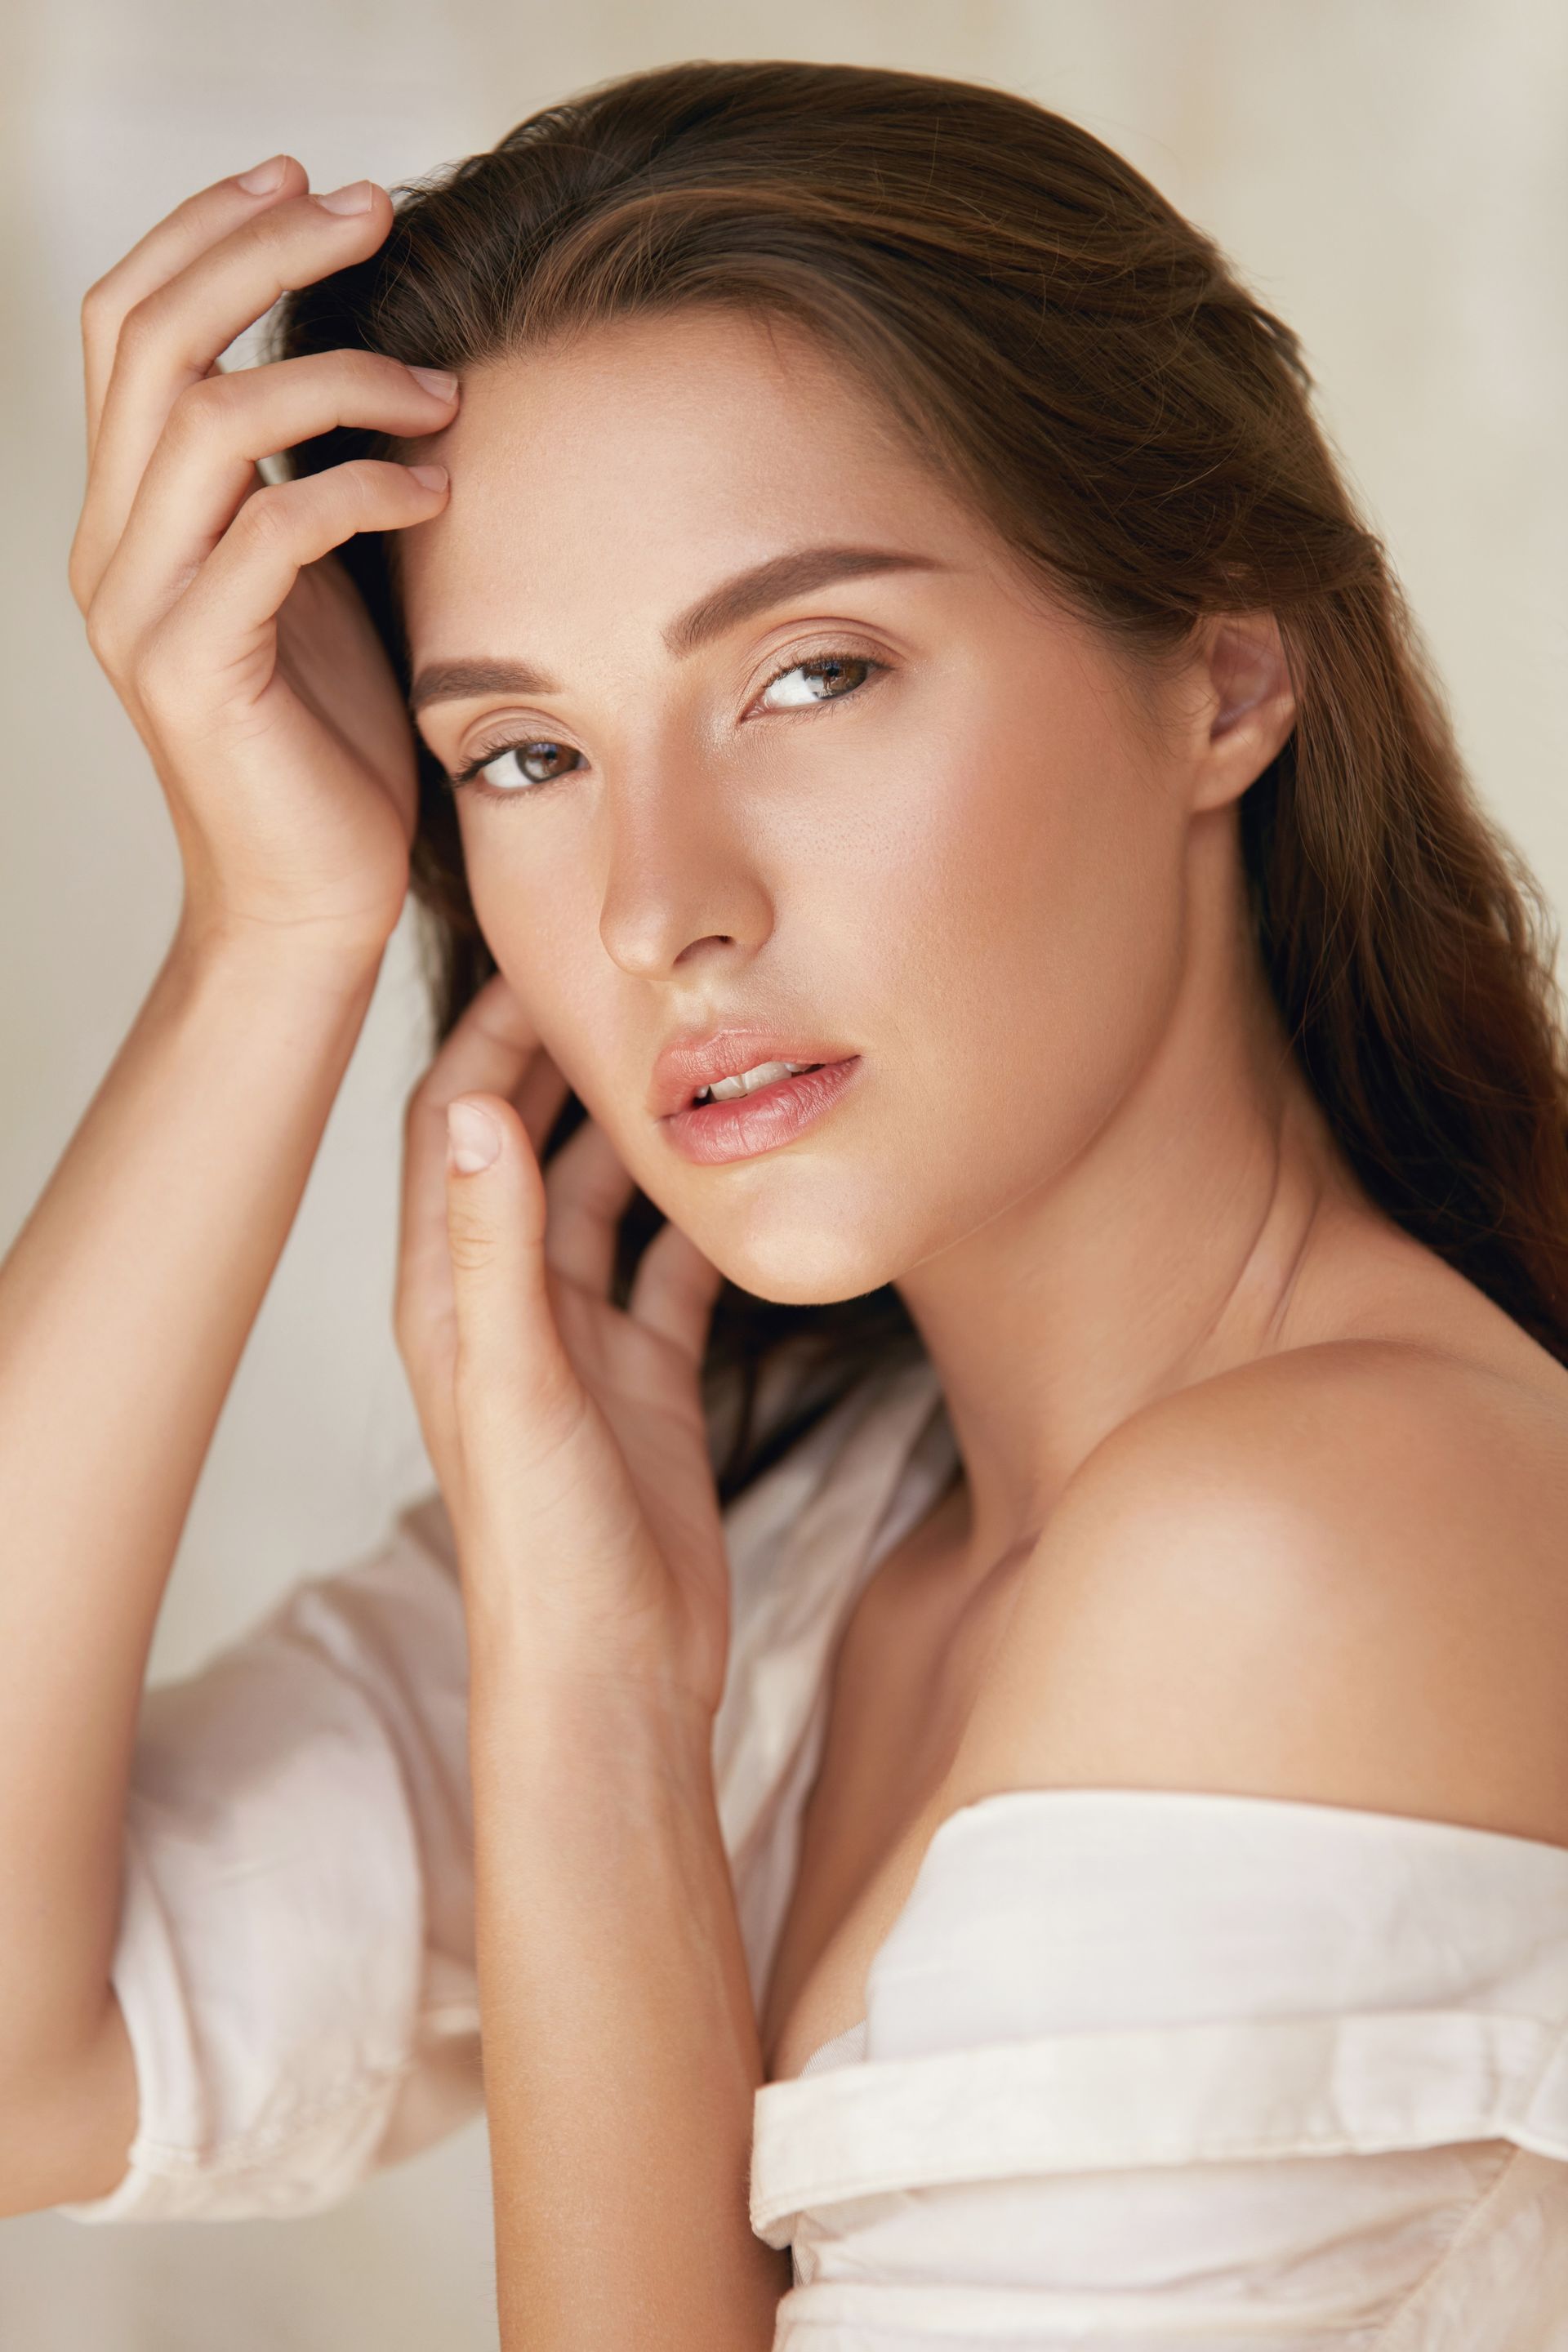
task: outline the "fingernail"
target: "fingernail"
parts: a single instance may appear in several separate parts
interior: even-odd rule
[[[360,215],[370,208],[374,199],[374,184],[367,180],[363,180],[329,193],[314,194],[313,200],[323,208],[336,215]]]
[[[422,464],[410,466],[408,469],[414,478],[423,486],[434,489],[445,488],[448,480],[447,469],[438,465]]]
[[[458,392],[458,379],[456,374],[445,371],[411,365],[408,372],[442,402],[450,402]]]
[[[451,1165],[459,1173],[472,1173],[492,1163],[500,1154],[500,1138],[492,1119],[478,1105],[457,1100],[447,1106],[447,1126]]]
[[[258,195],[272,193],[280,185],[286,172],[289,158],[283,153],[260,163],[237,177],[237,185],[247,193]]]

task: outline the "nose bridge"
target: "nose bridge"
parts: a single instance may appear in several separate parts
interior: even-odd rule
[[[647,746],[622,761],[601,805],[606,834],[599,933],[607,952],[621,968],[650,978],[670,971],[691,950],[705,943],[752,952],[772,926],[768,894],[721,773],[689,741],[681,746]]]

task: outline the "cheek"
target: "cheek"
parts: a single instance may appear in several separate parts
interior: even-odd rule
[[[501,811],[489,824],[470,823],[464,831],[465,859],[470,896],[480,929],[510,985],[535,1018],[555,1057],[579,1072],[593,1066],[583,1051],[587,1041],[614,1034],[607,1026],[607,1005],[615,973],[597,934],[598,903],[563,885],[561,874],[507,841],[506,826],[527,827],[530,813]]]
[[[884,824],[882,860],[856,871],[859,935],[884,974],[890,1018],[919,1057],[914,1069],[924,1103],[941,1098],[994,1162],[1071,1146],[1105,1111],[1150,1044],[1171,998],[1180,950],[1182,836],[1170,796],[1096,709],[1064,719],[1060,709],[1006,712],[926,740],[921,759],[904,763],[898,824]]]

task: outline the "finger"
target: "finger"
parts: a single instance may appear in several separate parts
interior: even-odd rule
[[[542,1154],[545,1141],[571,1091],[569,1084],[549,1055],[542,1049],[513,1097],[536,1156]]]
[[[669,1339],[700,1365],[706,1350],[712,1310],[722,1286],[722,1275],[681,1228],[668,1221],[642,1252],[627,1303],[630,1317]]]
[[[522,1082],[543,1052],[538,1030],[522,1000],[503,973],[497,972],[481,986],[451,1029],[409,1099],[409,1115],[429,1116],[444,1129],[445,1105],[457,1095],[468,1091],[510,1094]]]
[[[168,608],[212,551],[258,483],[257,460],[342,425],[373,427],[412,438],[437,434],[451,420],[457,401],[456,378],[412,369],[380,355],[342,350],[226,373],[215,372],[181,394],[140,483],[126,524],[94,593],[95,624],[107,642],[123,640]]]
[[[367,257],[384,241],[391,222],[391,202],[384,189],[365,181],[328,199],[307,194],[272,205],[197,255],[188,265],[131,308],[120,325],[72,564],[89,580],[100,576],[125,523],[143,473],[178,394],[204,378],[220,353],[288,291]],[[365,209],[350,214],[328,208],[342,194],[356,199],[363,191]]]
[[[286,153],[208,186],[186,199],[146,234],[86,292],[81,315],[89,455],[90,459],[113,363],[120,329],[128,312],[186,267],[202,252],[271,205],[306,192],[309,177],[298,161]]]
[[[442,1312],[450,1292],[447,1218],[447,1104],[458,1094],[485,1091],[517,1097],[531,1145],[536,1154],[560,1104],[550,1107],[550,1094],[557,1088],[563,1100],[566,1084],[544,1053],[522,1003],[499,972],[485,984],[468,1005],[408,1099],[405,1110],[395,1324],[400,1346],[412,1348],[427,1340],[426,1317]]]
[[[150,634],[141,660],[144,693],[154,680],[165,679],[183,705],[189,701],[192,684],[222,683],[228,673],[251,660],[263,635],[269,642],[279,611],[302,569],[330,553],[357,532],[398,530],[429,520],[447,502],[447,482],[444,468],[408,467],[387,460],[356,459],[299,480],[265,485],[249,498],[191,583]],[[98,639],[100,651],[112,661],[115,647],[104,631]]]
[[[537,1434],[540,1417],[575,1404],[581,1393],[551,1312],[543,1245],[547,1209],[542,1175],[515,1107],[498,1094],[463,1095],[447,1106],[449,1140],[447,1179],[447,1230],[457,1328],[456,1393],[464,1446],[518,1441],[521,1414],[531,1434]]]
[[[605,1129],[589,1118],[552,1158],[543,1176],[549,1213],[544,1252],[549,1263],[558,1273],[597,1296],[607,1296],[614,1270],[619,1222],[633,1194],[635,1184]]]

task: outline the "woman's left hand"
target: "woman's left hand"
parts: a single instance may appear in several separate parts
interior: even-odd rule
[[[618,1224],[635,1185],[605,1132],[589,1117],[542,1173],[537,1154],[568,1091],[505,976],[498,974],[475,996],[407,1104],[395,1329],[426,1444],[452,1521],[470,1621],[513,1630],[542,1676],[611,1681],[712,1718],[723,1686],[730,1629],[727,1558],[698,1381],[720,1274],[682,1232],[667,1222],[642,1255],[626,1312],[608,1299]],[[459,1097],[495,1156],[469,1170],[448,1149],[447,1108]]]

